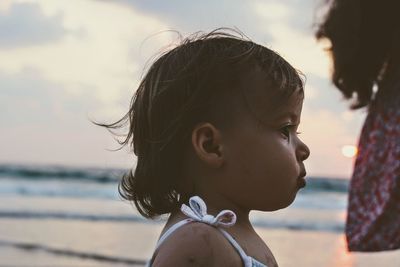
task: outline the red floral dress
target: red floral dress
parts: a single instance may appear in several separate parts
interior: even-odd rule
[[[346,234],[349,251],[378,251],[400,249],[400,83],[397,83],[396,88],[392,88],[389,102],[371,109],[364,124],[359,142],[359,150],[355,165],[352,179],[350,183],[349,200],[346,227]]]

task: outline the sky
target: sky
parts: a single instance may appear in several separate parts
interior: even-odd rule
[[[0,163],[33,164],[50,164],[74,166],[115,167],[133,167],[136,159],[127,147],[115,152],[119,146],[110,134],[104,129],[94,125],[91,121],[110,122],[120,118],[128,109],[131,98],[152,56],[176,44],[178,40],[177,30],[184,36],[197,31],[210,31],[219,27],[237,27],[254,41],[276,51],[307,76],[300,136],[310,148],[312,156],[305,162],[309,175],[350,178],[354,158],[345,157],[342,152],[343,146],[356,145],[366,111],[349,111],[349,104],[333,86],[329,80],[331,65],[330,59],[325,49],[327,44],[317,42],[313,34],[322,2],[315,0],[247,0],[162,1],[120,0],[0,0]]]

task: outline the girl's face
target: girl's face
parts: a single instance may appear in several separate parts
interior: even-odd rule
[[[237,204],[247,209],[269,211],[285,208],[293,202],[298,190],[305,185],[304,178],[306,172],[303,162],[310,154],[308,147],[300,140],[297,131],[299,125],[303,101],[303,92],[299,89],[295,91],[284,105],[271,114],[258,113],[257,104],[265,98],[266,93],[264,76],[259,72],[254,72],[248,76],[245,86],[255,92],[251,101],[257,101],[254,105],[255,109],[263,123],[261,124],[257,118],[249,112],[243,111],[242,115],[238,118],[234,126],[222,133],[224,137],[225,168],[226,174],[222,186],[226,188],[222,193]]]

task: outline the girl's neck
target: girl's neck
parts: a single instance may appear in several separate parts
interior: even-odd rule
[[[229,210],[233,211],[236,215],[236,219],[235,228],[249,229],[253,230],[252,226],[249,219],[249,214],[250,210],[247,209],[230,200],[230,199],[222,194],[217,193],[209,190],[198,190],[196,193],[199,197],[203,199],[207,207],[207,213],[215,216],[223,210]]]
[[[217,196],[210,194],[205,193],[201,194],[194,194],[203,199],[207,207],[207,213],[216,217],[220,211],[225,210],[229,210],[233,211],[236,215],[236,221],[235,225],[229,228],[231,233],[255,233],[255,231],[249,220],[249,211],[239,207],[239,206],[232,203],[222,196]],[[166,225],[166,228],[164,228],[163,233],[171,226],[176,223],[188,217],[179,210],[181,209],[178,209],[171,213],[171,214]],[[183,203],[187,205],[189,203]]]

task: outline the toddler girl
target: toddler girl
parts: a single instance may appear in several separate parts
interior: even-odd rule
[[[298,137],[297,129],[299,125],[304,95],[303,84],[298,72],[278,54],[235,33],[220,29],[207,34],[195,35],[183,40],[180,45],[162,55],[154,62],[141,82],[132,100],[130,110],[120,121],[104,126],[113,130],[129,125],[129,131],[125,139],[119,142],[123,145],[131,145],[137,157],[137,168],[124,176],[119,189],[123,198],[134,202],[140,213],[147,218],[152,218],[165,214],[169,217],[148,266],[233,266],[278,266],[273,255],[265,243],[256,233],[249,220],[250,210],[272,211],[284,208],[292,203],[299,189],[305,186],[305,168],[302,162],[309,157],[309,149]]]

